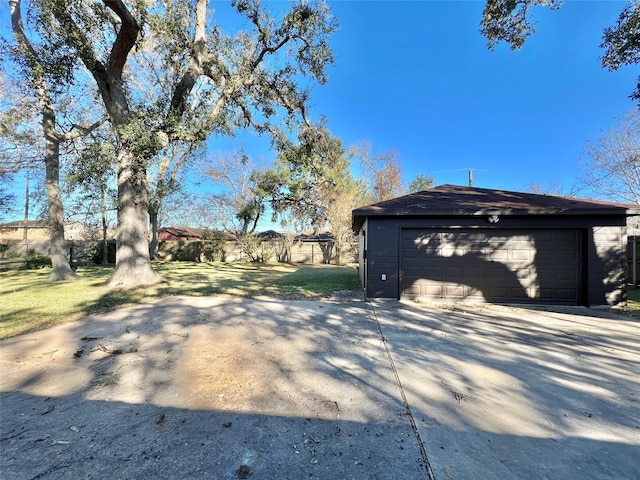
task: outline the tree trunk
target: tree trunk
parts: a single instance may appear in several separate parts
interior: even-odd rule
[[[102,265],[108,265],[109,263],[108,253],[107,230],[106,210],[105,191],[105,187],[101,188],[100,206],[102,226]]]
[[[64,280],[78,277],[71,268],[68,260],[64,235],[64,222],[63,207],[59,183],[59,175],[60,161],[59,152],[60,138],[56,131],[56,119],[54,105],[43,74],[43,69],[36,51],[27,38],[22,21],[20,1],[9,1],[12,24],[12,30],[21,50],[19,57],[23,57],[28,68],[37,94],[41,110],[43,131],[45,142],[45,177],[49,216],[50,238],[50,254],[53,270],[49,280]],[[28,198],[24,213],[28,218]],[[27,228],[25,223],[25,240]]]
[[[71,268],[67,254],[66,243],[64,233],[64,221],[63,206],[59,182],[59,142],[55,133],[51,129],[53,125],[53,118],[49,119],[45,110],[43,125],[45,132],[45,178],[48,206],[50,242],[50,254],[52,265],[52,273],[48,279],[55,281],[79,278]]]
[[[161,276],[152,269],[149,254],[149,248],[148,233],[146,228],[148,211],[147,201],[146,170],[144,162],[137,158],[129,150],[127,145],[121,144],[118,156],[118,223],[116,237],[116,267],[114,272],[107,282],[109,287],[134,287],[154,284],[163,280]]]
[[[150,224],[151,232],[151,238],[149,250],[150,258],[153,259],[157,257],[158,251],[158,211],[150,208],[149,215]]]

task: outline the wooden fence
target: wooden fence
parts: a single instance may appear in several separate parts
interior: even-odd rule
[[[339,255],[333,242],[295,242],[287,248],[279,241],[264,241],[254,246],[249,250],[239,242],[227,241],[215,251],[213,256],[207,253],[208,242],[195,240],[193,241],[164,241],[159,243],[158,254],[159,258],[164,260],[207,261],[213,260],[227,262],[259,261],[266,262],[277,262],[303,264],[339,264],[358,263],[357,243],[347,243],[343,246]]]

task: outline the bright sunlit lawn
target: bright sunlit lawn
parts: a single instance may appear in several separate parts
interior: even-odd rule
[[[627,306],[628,310],[635,312],[637,317],[640,318],[640,288],[636,288],[634,289],[628,289],[627,293],[628,297],[628,301]]]
[[[101,285],[113,271],[113,267],[91,266],[78,268],[78,273],[82,276],[81,280],[66,282],[49,282],[50,269],[27,270],[19,269],[21,263],[0,260],[0,339],[6,338],[79,319],[93,313],[108,311],[120,307],[173,295],[207,296],[214,295],[233,295],[249,297],[267,297],[279,299],[315,299],[330,296],[331,292],[341,290],[361,290],[357,269],[350,267],[311,266],[296,266],[284,264],[252,264],[198,263],[180,262],[155,264],[155,268],[164,276],[166,282],[149,287],[131,290],[112,290]]]

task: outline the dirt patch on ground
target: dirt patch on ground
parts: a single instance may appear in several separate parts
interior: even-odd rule
[[[214,332],[206,326],[200,326],[193,329],[189,338],[182,347],[182,355],[176,367],[176,389],[182,393],[183,401],[192,408],[206,409],[211,408],[242,412],[253,410],[258,401],[265,398],[280,396],[272,389],[278,381],[287,371],[277,367],[276,362],[268,349],[263,347],[265,342],[251,335],[247,328],[240,326],[218,329]]]
[[[3,371],[9,372],[0,382],[1,389],[43,396],[81,394],[91,401],[116,401],[128,403],[145,403],[176,408],[276,415],[299,415],[330,419],[348,416],[372,401],[356,391],[345,397],[343,384],[354,381],[349,376],[364,373],[364,364],[371,362],[370,346],[375,346],[375,358],[384,361],[376,330],[369,331],[370,338],[350,339],[349,321],[359,321],[367,310],[366,304],[353,302],[354,316],[347,318],[323,314],[323,303],[315,303],[315,309],[303,310],[278,302],[248,302],[242,299],[218,299],[213,303],[225,304],[223,312],[194,307],[195,299],[183,297],[184,306],[178,318],[175,311],[163,309],[162,303],[143,305],[80,322],[26,335],[6,342],[5,347],[15,343],[17,348],[6,348],[0,360]],[[238,304],[262,306],[261,312],[250,312]],[[343,330],[346,337],[341,339],[334,334]],[[329,391],[342,392],[338,398]]]

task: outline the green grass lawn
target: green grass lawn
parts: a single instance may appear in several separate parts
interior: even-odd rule
[[[296,266],[284,264],[254,264],[198,263],[180,262],[155,264],[155,268],[164,276],[166,282],[146,288],[126,290],[112,290],[101,285],[112,273],[113,267],[92,266],[78,268],[81,280],[66,282],[49,282],[50,269],[28,270],[19,269],[23,262],[0,259],[0,340],[25,333],[76,320],[88,315],[172,295],[208,296],[215,295],[232,295],[250,297],[265,297],[281,299],[315,299],[325,297],[338,290],[361,290],[357,271],[350,267],[312,266]],[[640,289],[628,289],[628,305],[624,312],[640,319]]]
[[[65,282],[48,282],[51,269],[27,270],[19,269],[20,263],[0,259],[0,340],[25,333],[76,320],[93,313],[108,311],[120,307],[173,295],[207,296],[214,295],[231,295],[251,297],[266,297],[282,299],[314,299],[326,297],[336,290],[361,290],[357,271],[351,267],[305,266],[300,267],[286,264],[252,264],[198,263],[181,262],[153,264],[158,271],[167,281],[150,287],[127,290],[113,290],[102,285],[112,272],[114,267],[91,266],[78,268],[81,280]]]
[[[636,311],[640,313],[640,288],[633,289],[629,288],[627,292],[628,299],[627,306],[628,309]]]

